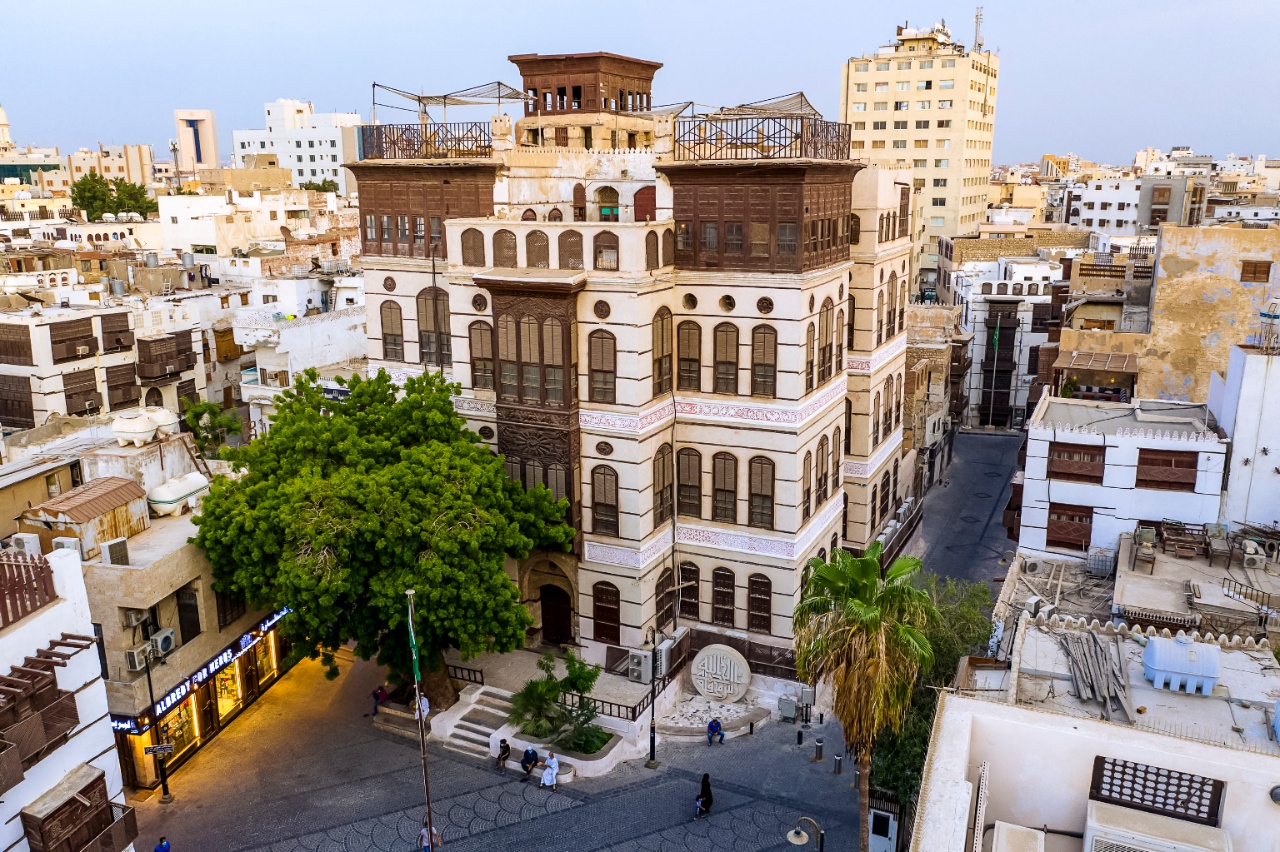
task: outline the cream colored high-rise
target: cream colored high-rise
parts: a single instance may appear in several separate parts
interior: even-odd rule
[[[913,230],[913,265],[918,283],[931,287],[936,278],[939,237],[975,233],[983,220],[990,172],[999,58],[989,51],[971,50],[955,42],[944,24],[925,29],[898,27],[894,43],[849,61],[842,72],[841,122],[850,124],[854,156],[885,167],[913,167],[916,218]]]

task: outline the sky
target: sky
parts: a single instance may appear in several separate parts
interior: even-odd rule
[[[328,0],[165,0],[72,0],[23,3],[0,0],[0,32],[8,32],[0,94],[16,144],[57,145],[65,151],[105,144],[150,143],[158,160],[168,160],[174,108],[215,110],[223,160],[231,155],[231,130],[264,126],[263,103],[283,97],[311,100],[318,111],[358,111],[368,121],[372,81],[430,94],[448,92],[495,80],[521,85],[508,54],[606,51],[664,62],[655,79],[654,103],[737,104],[802,90],[829,119],[837,119],[842,62],[893,41],[895,25],[927,26],[944,19],[960,43],[972,44],[974,5],[946,0],[806,0],[679,0],[670,4],[634,0],[380,0],[376,3]],[[1240,49],[1242,35],[1280,30],[1280,2],[1270,0],[985,0],[984,40],[1001,57],[993,163],[1032,162],[1045,152],[1074,153],[1093,162],[1129,163],[1138,148],[1183,145],[1214,155],[1268,153],[1280,157],[1280,110],[1273,109],[1274,59],[1266,48]],[[454,120],[483,120],[491,110],[474,108]],[[381,109],[384,123],[409,115]]]

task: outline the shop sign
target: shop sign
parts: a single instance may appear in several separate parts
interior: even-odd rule
[[[111,714],[110,719],[112,730],[136,735],[141,733],[144,729],[139,724],[139,720],[133,717]]]
[[[144,753],[148,755],[155,755],[159,754],[164,755],[174,753],[174,746],[171,742],[162,744],[149,746],[144,747]]]

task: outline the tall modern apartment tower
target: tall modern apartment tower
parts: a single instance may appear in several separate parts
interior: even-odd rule
[[[944,23],[925,30],[898,26],[894,42],[849,61],[843,68],[840,122],[850,124],[853,156],[879,166],[913,169],[915,226],[913,230],[913,265],[917,286],[932,287],[937,278],[938,237],[975,233],[983,220],[990,172],[999,58],[978,43],[972,49],[956,43]]]

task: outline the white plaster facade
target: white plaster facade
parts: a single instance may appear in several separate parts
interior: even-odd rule
[[[233,165],[240,168],[250,167],[248,158],[265,153],[278,155],[280,166],[289,170],[293,186],[299,187],[308,182],[318,183],[326,179],[337,182],[339,195],[348,196],[355,188],[354,179],[343,164],[359,159],[356,137],[361,120],[359,113],[316,113],[310,101],[280,99],[264,104],[264,129],[233,130]]]
[[[1280,515],[1280,477],[1273,462],[1268,465],[1270,453],[1280,446],[1280,424],[1274,415],[1280,402],[1280,356],[1252,346],[1232,348],[1225,380],[1215,373],[1211,376],[1208,406],[1231,443],[1230,465],[1219,521],[1233,527],[1243,522],[1265,526],[1274,525]]]
[[[1137,177],[1129,178],[1106,177],[1075,184],[1070,190],[1070,203],[1067,213],[1067,223],[1115,236],[1128,236],[1142,233],[1138,223],[1138,206],[1142,182]]]

